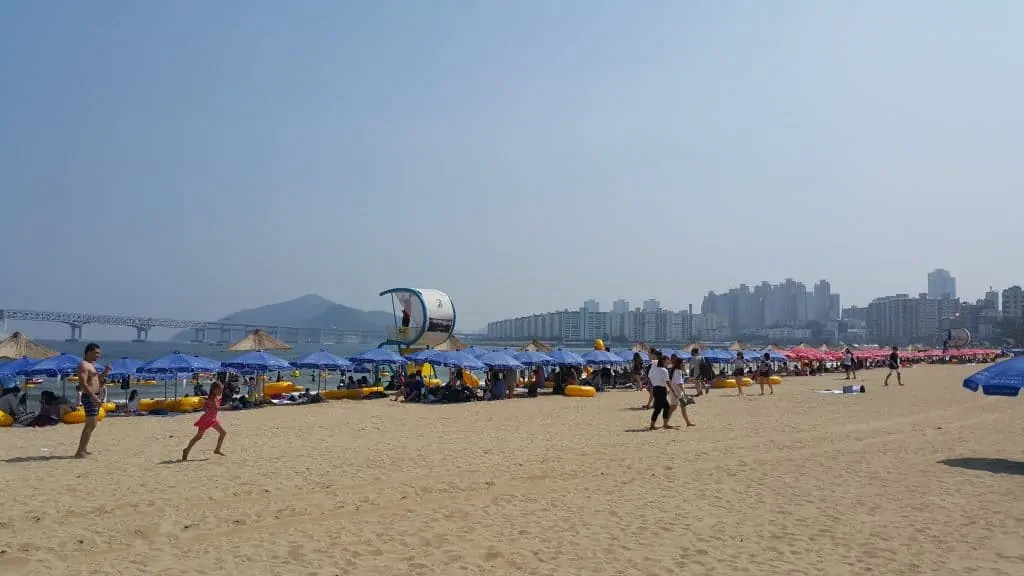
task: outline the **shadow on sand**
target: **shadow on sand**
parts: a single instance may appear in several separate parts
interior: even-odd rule
[[[39,456],[30,456],[14,457],[4,460],[0,460],[0,461],[12,464],[19,463],[44,462],[56,460],[70,460],[74,459],[74,455],[41,455]]]
[[[972,457],[970,458],[958,458],[942,460],[938,462],[947,466],[969,470],[989,472],[995,474],[1024,475],[1024,462],[1014,461],[1001,458],[988,458]]]
[[[186,461],[182,461],[180,458],[178,459],[165,460],[157,463],[159,465],[187,464],[193,462],[201,462],[208,461],[210,458],[191,458]]]

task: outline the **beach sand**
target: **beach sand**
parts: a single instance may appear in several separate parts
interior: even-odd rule
[[[650,413],[635,410],[646,398],[638,392],[610,392],[593,399],[551,398],[443,406],[402,405],[387,401],[335,401],[320,405],[221,414],[229,433],[223,457],[213,455],[214,433],[196,447],[191,463],[177,463],[196,417],[108,419],[96,431],[89,461],[70,460],[81,427],[0,430],[0,574],[5,576],[174,574],[335,575],[527,574],[656,575],[1024,574],[1024,454],[1020,399],[986,397],[963,390],[959,383],[978,366],[922,366],[905,369],[906,387],[881,387],[882,369],[859,374],[870,390],[863,396],[818,395],[811,390],[842,387],[841,375],[789,379],[770,397],[734,398],[735,390],[715,391],[691,409],[697,428],[645,432]]]

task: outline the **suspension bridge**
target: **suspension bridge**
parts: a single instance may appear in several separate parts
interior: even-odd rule
[[[135,343],[148,341],[150,329],[163,328],[185,330],[190,329],[194,330],[193,342],[199,343],[208,342],[226,343],[234,340],[255,329],[260,329],[287,343],[376,342],[383,338],[385,330],[352,330],[340,328],[302,327],[212,321],[198,321],[132,316],[0,309],[0,333],[7,333],[7,320],[58,323],[67,325],[70,330],[69,342],[81,341],[83,328],[88,325],[119,326],[134,328],[136,332]]]

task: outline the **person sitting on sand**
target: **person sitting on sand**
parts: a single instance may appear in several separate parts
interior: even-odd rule
[[[59,397],[53,392],[45,389],[40,396],[40,408],[38,413],[40,420],[34,425],[49,425],[59,423],[67,413],[73,411],[72,407],[66,399]]]
[[[0,399],[0,412],[3,412],[15,420],[21,418],[27,411],[27,407],[21,403],[19,398],[21,391],[17,385],[3,390]]]
[[[137,389],[130,390],[129,396],[127,402],[125,406],[125,412],[130,415],[134,415],[139,413],[139,407],[140,401],[139,394]]]
[[[392,397],[393,401],[417,402],[421,400],[424,386],[421,370],[417,370],[415,374],[407,379],[403,388],[399,393]]]

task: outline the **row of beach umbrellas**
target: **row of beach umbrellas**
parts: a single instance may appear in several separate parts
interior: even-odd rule
[[[347,359],[322,349],[290,362],[261,350],[249,352],[224,362],[204,357],[177,352],[146,362],[125,358],[110,361],[110,376],[114,378],[141,375],[165,379],[179,375],[228,370],[243,373],[260,373],[298,368],[339,371],[351,371],[362,365],[404,365],[410,361],[469,370],[500,369],[516,370],[537,366],[615,365],[630,362],[634,351],[625,350],[618,353],[594,349],[581,355],[561,348],[550,352],[528,351],[492,351],[472,347],[459,351],[424,350],[405,358],[389,349],[375,348]],[[994,364],[967,378],[962,385],[972,391],[980,390],[987,395],[1016,396],[1024,385],[1024,356]],[[66,377],[75,373],[82,358],[67,353],[39,360],[23,357],[0,365],[0,380],[16,376]],[[735,360],[735,352],[727,350],[706,350],[702,356],[712,361],[727,362]],[[666,353],[689,359],[689,354],[676,350],[661,350]],[[750,351],[751,358],[761,353]]]
[[[499,369],[520,369],[538,366],[559,366],[616,365],[631,362],[634,352],[626,349],[618,352],[593,350],[580,355],[568,350],[560,349],[549,352],[504,350],[493,351],[472,347],[459,351],[439,351],[427,349],[404,358],[395,352],[384,348],[375,348],[347,359],[322,349],[290,362],[263,350],[255,350],[223,362],[200,356],[177,352],[146,362],[124,357],[110,362],[110,376],[114,378],[138,375],[193,374],[227,369],[243,373],[258,373],[294,369],[292,368],[351,371],[358,365],[403,365],[409,361],[470,370]],[[82,358],[69,354],[60,354],[40,360],[25,357],[0,365],[0,375],[60,377],[74,374]],[[728,362],[735,359],[735,353],[727,350],[707,350],[703,356],[713,362]],[[689,358],[689,352],[665,349],[663,354]],[[644,362],[648,361],[648,354],[639,352]],[[775,352],[777,361],[785,359]]]

